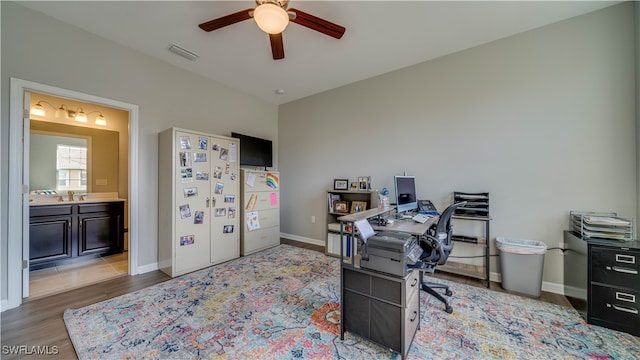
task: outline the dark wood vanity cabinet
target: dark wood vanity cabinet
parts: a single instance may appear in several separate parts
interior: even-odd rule
[[[33,270],[75,261],[83,256],[105,255],[123,252],[124,228],[124,202],[120,201],[115,202],[81,203],[53,205],[31,206],[30,211],[29,245],[30,249],[30,269]]]

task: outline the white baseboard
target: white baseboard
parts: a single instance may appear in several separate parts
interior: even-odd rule
[[[8,301],[7,299],[4,299],[0,300],[0,312],[4,312],[4,311],[8,310]]]
[[[322,240],[315,239],[311,238],[303,237],[296,235],[284,233],[280,233],[280,237],[292,240],[310,244],[321,246],[325,246],[325,242]]]
[[[563,295],[565,295],[564,290],[564,285],[562,284],[550,282],[543,281],[542,284],[541,290],[547,292]],[[492,272],[491,271],[490,276],[491,281],[501,283],[501,273]]]
[[[542,291],[558,294],[563,295],[565,295],[564,289],[564,285],[562,284],[550,282],[543,281],[542,284]]]
[[[149,272],[154,271],[159,269],[157,261],[156,263],[146,264],[148,265],[139,266],[137,269],[137,274],[143,274]]]

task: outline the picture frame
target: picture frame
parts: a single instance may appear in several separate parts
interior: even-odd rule
[[[358,177],[358,190],[361,191],[369,191],[371,188],[371,177],[369,176],[361,176],[363,177]]]
[[[363,201],[353,201],[352,200],[350,213],[355,213],[365,211],[367,207],[367,202]]]
[[[334,212],[339,213],[348,213],[349,211],[349,202],[345,201],[335,201],[334,204]]]
[[[349,184],[348,179],[334,179],[334,190],[348,190],[348,186]]]

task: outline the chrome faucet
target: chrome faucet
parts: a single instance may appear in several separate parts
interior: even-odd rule
[[[75,195],[74,191],[68,191],[68,197],[69,195],[68,201],[74,201],[74,193]]]

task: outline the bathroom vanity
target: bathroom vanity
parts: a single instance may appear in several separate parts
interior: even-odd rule
[[[93,256],[122,253],[124,244],[124,199],[97,197],[93,199],[89,198],[82,200],[75,199],[71,201],[64,195],[61,200],[38,199],[30,203],[29,246],[30,270],[34,270],[76,261]]]

